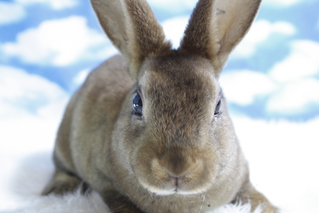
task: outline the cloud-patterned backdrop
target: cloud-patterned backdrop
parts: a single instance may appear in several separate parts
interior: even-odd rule
[[[67,102],[76,89],[80,86],[91,69],[117,52],[100,28],[94,13],[88,0],[0,0],[0,149],[2,165],[6,165],[7,173],[15,169],[12,159],[21,157],[25,153],[29,153],[52,150],[56,131]],[[253,149],[265,158],[265,168],[271,154],[278,159],[289,157],[304,158],[311,162],[319,145],[319,102],[319,0],[264,0],[257,18],[245,38],[233,52],[221,76],[220,82],[223,88],[239,137],[243,143],[244,149],[249,150]],[[148,0],[169,39],[177,47],[196,0]],[[318,171],[308,168],[313,172],[308,174],[319,179]],[[307,199],[306,204],[319,200],[319,194],[317,198]],[[278,182],[286,180],[277,176],[272,179]],[[254,155],[248,154],[247,158],[253,161]],[[251,168],[261,167],[251,162]],[[310,209],[298,212],[316,212]],[[286,172],[293,171],[290,165]],[[256,143],[245,144],[245,140]],[[267,192],[267,185],[260,185],[265,188]],[[272,195],[276,198],[282,194]],[[285,191],[289,186],[283,186]],[[267,171],[272,172],[270,167]]]

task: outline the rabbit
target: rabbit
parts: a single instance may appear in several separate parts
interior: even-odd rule
[[[223,67],[230,53],[248,31],[258,11],[261,0],[199,0],[193,12],[178,49],[173,49],[166,39],[162,29],[146,0],[90,0],[93,8],[104,31],[121,54],[112,57],[93,70],[79,90],[75,92],[68,105],[58,131],[53,157],[55,168],[54,176],[43,191],[42,195],[55,194],[61,195],[75,191],[82,185],[83,194],[93,190],[99,193],[113,213],[183,213],[206,212],[232,202],[251,203],[252,211],[259,206],[263,207],[263,213],[278,212],[278,208],[271,204],[265,196],[256,190],[250,182],[248,165],[240,146],[226,107],[226,101],[218,81]]]

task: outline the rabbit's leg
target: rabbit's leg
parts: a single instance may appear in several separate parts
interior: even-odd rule
[[[81,186],[81,191],[83,194],[87,192],[89,188],[88,185],[79,178],[76,176],[70,173],[65,172],[60,170],[56,170],[53,177],[46,187],[42,193],[42,195],[47,195],[53,193],[58,195],[62,195],[66,193],[71,193],[75,191]]]
[[[236,201],[240,201],[244,203],[250,203],[252,208],[252,213],[258,206],[262,207],[262,213],[279,213],[279,212],[278,208],[277,208],[271,204],[269,200],[261,193],[254,188],[250,182],[247,182],[239,193],[237,199],[236,197]]]
[[[128,198],[122,195],[114,189],[113,190],[110,186],[110,189],[104,191],[101,195],[106,204],[107,204],[113,213],[144,213],[136,207]]]

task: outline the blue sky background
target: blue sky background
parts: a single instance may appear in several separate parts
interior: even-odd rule
[[[251,168],[251,178],[261,191],[291,212],[318,212],[318,186],[319,173],[317,169],[319,141],[318,129],[319,121],[319,0],[264,0],[257,18],[248,34],[232,54],[221,76],[220,82],[223,88],[240,141]],[[100,28],[94,13],[88,0],[0,0],[0,154],[1,158],[0,189],[10,188],[8,182],[12,180],[11,176],[24,156],[42,151],[46,152],[45,156],[49,157],[53,147],[56,131],[66,104],[73,93],[83,82],[89,71],[116,52]],[[148,0],[167,36],[177,46],[196,0]],[[5,190],[0,196],[1,200],[10,200]],[[292,185],[295,193],[290,193]],[[35,163],[34,168],[40,167]]]
[[[318,12],[319,1],[311,0],[264,0],[257,18],[251,30],[244,40],[232,54],[222,76],[221,80],[230,108],[234,112],[255,118],[272,119],[286,119],[294,121],[304,121],[319,115],[319,16]],[[2,78],[1,82],[12,77],[12,71],[31,77],[38,77],[57,87],[63,95],[70,96],[81,83],[88,72],[102,61],[116,52],[101,30],[88,0],[0,0],[0,71]],[[173,2],[169,0],[150,0],[149,2],[155,13],[160,23],[162,23],[167,34],[177,46],[189,16],[197,0],[177,0]],[[11,94],[11,102],[19,103],[19,107],[25,106],[24,110],[35,112],[52,100],[44,94],[46,87],[42,88],[34,86],[31,92],[40,91],[43,95],[19,94]],[[13,82],[28,81],[27,77],[20,76],[14,79],[11,86],[28,93],[27,89]],[[4,98],[1,92],[0,100],[8,105],[8,97]]]
[[[100,28],[89,1],[81,0],[0,0],[0,119],[4,122],[26,122],[20,120],[25,116],[34,118],[49,117],[58,120],[61,116],[68,99],[81,84],[90,70],[107,58],[117,52]],[[275,120],[287,120],[293,122],[306,122],[319,116],[319,1],[311,0],[264,0],[257,18],[248,34],[238,47],[233,52],[225,68],[220,80],[231,111],[235,115],[246,116],[252,119]],[[197,0],[148,0],[163,27],[168,38],[172,40],[173,44],[177,47],[190,14]]]

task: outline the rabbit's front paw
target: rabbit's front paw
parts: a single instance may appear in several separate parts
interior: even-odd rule
[[[280,210],[276,207],[261,193],[255,189],[249,181],[245,184],[244,184],[240,192],[234,202],[240,201],[241,202],[246,203],[250,203],[252,210],[250,211],[254,212],[258,207],[262,209],[262,213],[280,213]]]
[[[141,210],[126,197],[122,195],[114,189],[109,189],[107,190],[106,190],[102,193],[100,193],[103,198],[105,202],[109,206],[113,213],[143,213]]]
[[[42,195],[46,195],[51,194],[61,195],[74,192],[80,187],[81,187],[81,191],[83,194],[89,191],[89,186],[80,179],[77,177],[62,171],[56,171],[54,175],[54,176],[50,182],[46,187],[42,193]]]

